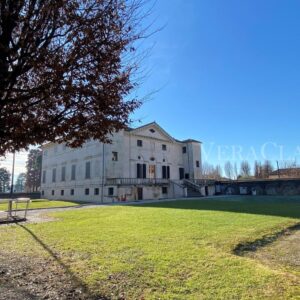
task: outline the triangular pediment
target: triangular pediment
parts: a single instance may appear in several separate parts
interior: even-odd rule
[[[171,136],[160,126],[155,122],[153,122],[131,130],[130,133],[131,134],[139,136],[152,138],[170,142],[175,142],[175,139]]]

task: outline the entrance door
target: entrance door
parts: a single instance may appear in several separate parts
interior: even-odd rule
[[[184,168],[179,168],[179,178],[180,180],[184,179]]]
[[[139,187],[138,189],[137,187],[138,200],[143,200],[143,188]]]
[[[149,165],[149,178],[152,179],[156,178],[156,169],[155,165]]]
[[[208,186],[205,186],[205,196],[208,196],[209,193]]]

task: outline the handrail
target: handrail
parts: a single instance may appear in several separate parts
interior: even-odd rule
[[[189,181],[193,182],[195,184],[204,186],[207,185],[211,184],[215,184],[216,180],[210,179],[189,179]]]
[[[169,184],[170,180],[169,179],[155,178],[106,178],[106,180],[105,184],[108,185],[158,185]]]
[[[179,183],[174,180],[170,180],[170,184],[171,183],[178,186],[183,189],[185,188],[185,186]]]
[[[184,182],[186,185],[190,187],[199,192],[201,192],[201,188],[203,188],[199,185],[190,180],[185,179]]]

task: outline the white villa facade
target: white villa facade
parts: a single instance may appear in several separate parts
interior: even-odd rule
[[[105,144],[92,140],[85,143],[81,148],[71,149],[62,144],[49,143],[43,146],[42,180],[41,187],[42,197],[49,199],[61,199],[76,200],[100,203],[133,200],[172,198],[187,196],[188,189],[192,189],[197,193],[203,192],[203,186],[197,185],[197,180],[201,180],[201,143],[193,140],[178,141],[172,137],[156,123],[154,122],[135,129],[124,130],[112,135],[112,144]]]

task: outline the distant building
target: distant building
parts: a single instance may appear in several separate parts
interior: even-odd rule
[[[42,197],[50,199],[63,199],[102,202],[107,202],[129,200],[154,199],[180,197],[186,196],[188,188],[200,192],[200,186],[196,181],[201,179],[201,142],[191,139],[180,141],[175,139],[154,122],[134,129],[127,129],[114,134],[111,138],[112,144],[104,144],[93,140],[86,143],[80,148],[73,149],[61,144],[49,143],[43,146],[42,178],[41,189]]]
[[[269,179],[287,178],[300,178],[300,168],[285,168],[281,169],[271,172],[269,176]]]

